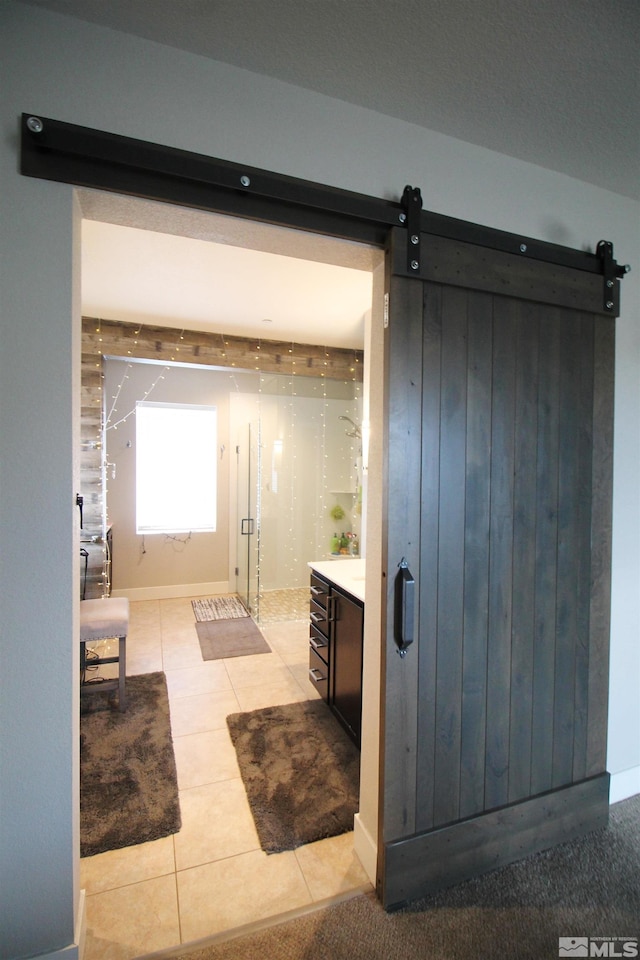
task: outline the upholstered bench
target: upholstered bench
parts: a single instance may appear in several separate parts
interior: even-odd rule
[[[81,694],[91,689],[103,691],[118,690],[119,709],[123,711],[126,707],[125,679],[126,675],[126,640],[129,624],[129,600],[125,598],[86,599],[80,602],[80,640]],[[118,677],[97,683],[86,678],[87,664],[86,644],[112,638],[118,638],[118,656],[102,657],[92,657],[90,661],[91,666],[98,666],[104,664],[118,663]]]

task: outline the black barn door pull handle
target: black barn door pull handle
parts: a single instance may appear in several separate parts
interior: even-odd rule
[[[414,639],[414,615],[415,581],[409,570],[407,561],[403,557],[398,566],[398,571],[395,581],[394,635],[399,655],[403,658]]]

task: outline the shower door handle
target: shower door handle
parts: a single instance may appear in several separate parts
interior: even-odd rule
[[[241,535],[253,535],[254,531],[254,518],[243,518],[241,521]]]

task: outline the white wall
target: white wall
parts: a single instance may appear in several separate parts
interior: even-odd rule
[[[72,302],[72,188],[23,178],[18,173],[18,116],[24,111],[187,149],[377,196],[398,199],[407,182],[421,187],[426,208],[536,238],[592,249],[601,237],[613,241],[617,260],[634,264],[635,271],[624,281],[622,318],[618,322],[609,768],[628,793],[640,790],[639,622],[640,584],[640,505],[638,492],[640,381],[638,279],[640,275],[639,204],[560,175],[337,101],[236,69],[6,0],[0,7],[2,122],[0,149],[2,180],[0,415],[2,419],[0,535],[0,623],[2,627],[1,749],[3,910],[0,949],[8,959],[67,950],[74,957],[74,923],[79,894],[74,885],[74,861],[77,856],[75,783],[77,726],[74,602],[77,580],[74,443],[79,322]]]

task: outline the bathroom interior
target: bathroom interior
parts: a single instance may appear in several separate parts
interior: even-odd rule
[[[104,436],[105,467],[104,523],[111,531],[112,554],[104,572],[110,593],[132,599],[223,592],[236,593],[255,620],[299,618],[301,604],[291,605],[292,598],[308,587],[308,561],[333,556],[359,556],[364,553],[363,504],[365,478],[362,451],[362,379],[343,381],[321,377],[146,362],[109,356],[104,361]],[[217,514],[215,531],[144,535],[136,532],[136,404],[146,402],[214,406],[217,416]],[[170,457],[162,468],[171,468]]]
[[[339,562],[366,556],[368,377],[366,343],[371,320],[372,253],[365,250],[355,270],[333,265],[338,284],[354,279],[356,314],[347,322],[342,313],[332,321],[304,321],[304,301],[321,311],[351,302],[343,288],[336,294],[323,276],[321,290],[300,291],[292,278],[288,311],[298,317],[290,355],[297,356],[296,344],[308,342],[350,351],[347,373],[337,377],[309,369],[284,354],[276,372],[260,360],[270,340],[286,341],[292,334],[279,331],[275,306],[243,288],[242,247],[237,245],[238,275],[228,274],[239,313],[253,300],[251,328],[218,324],[217,334],[245,336],[252,347],[252,365],[213,366],[132,356],[128,349],[100,353],[100,433],[83,433],[83,457],[101,456],[96,484],[98,509],[90,538],[100,557],[95,579],[83,584],[86,595],[129,596],[132,622],[127,643],[127,674],[163,670],[167,680],[182,819],[177,835],[82,859],[80,880],[87,895],[89,925],[88,958],[101,956],[107,942],[118,941],[118,949],[162,949],[225,932],[371,886],[348,833],[271,857],[260,851],[225,722],[227,714],[318,697],[309,680],[309,561]],[[135,499],[136,404],[142,401],[164,404],[206,404],[216,410],[217,510],[215,531],[144,535],[136,532]],[[175,260],[168,269],[157,233],[86,220],[83,229],[83,315],[129,324],[189,330],[189,320],[167,313],[167,285],[158,277],[171,276],[171,288],[188,289]],[[270,643],[271,655],[203,663],[193,624],[192,598],[236,594]],[[136,284],[144,289],[147,270],[147,291],[158,285],[157,314],[135,312]],[[178,242],[173,252],[193,260],[193,250]],[[352,244],[338,253],[344,262],[356,255]],[[282,270],[284,257],[272,257],[272,270]],[[88,324],[99,341],[100,319]],[[192,326],[205,332],[208,326],[197,316]],[[296,258],[283,265],[295,274]],[[279,243],[272,233],[261,245]],[[214,295],[206,290],[209,314]]]

